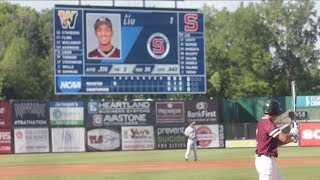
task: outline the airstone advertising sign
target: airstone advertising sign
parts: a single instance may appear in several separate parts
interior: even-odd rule
[[[180,93],[197,94],[206,92],[205,53],[205,39],[204,14],[195,10],[149,9],[124,9],[108,7],[100,7],[55,5],[53,19],[54,23],[53,30],[54,34],[55,94],[139,94],[144,93],[155,94],[175,94]],[[100,28],[102,24],[109,26],[111,37],[104,34]],[[109,43],[107,39],[111,39],[112,47],[106,48],[105,44]]]
[[[88,109],[86,121],[87,127],[95,127],[118,126],[123,126],[144,125],[153,125],[154,119],[153,111],[154,107],[154,101],[105,101],[107,102],[99,101],[92,101],[88,103]]]

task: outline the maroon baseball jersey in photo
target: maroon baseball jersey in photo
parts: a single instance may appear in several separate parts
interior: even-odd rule
[[[110,52],[105,53],[100,50],[101,49],[96,49],[93,51],[89,53],[89,57],[104,58],[119,58],[120,56],[120,50],[114,47],[113,46],[112,50],[108,51]]]
[[[275,123],[271,120],[267,118],[263,117],[259,122],[256,127],[256,141],[257,145],[256,149],[256,153],[259,154],[275,155],[276,156],[278,155],[277,148],[277,141],[276,136],[278,136],[281,132],[279,128],[277,128]]]

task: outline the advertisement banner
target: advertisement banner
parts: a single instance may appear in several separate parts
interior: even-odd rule
[[[180,123],[185,123],[185,116],[184,105],[184,101],[157,101],[159,102],[155,102],[156,110],[156,122],[157,124],[170,123],[177,123],[182,124]]]
[[[314,108],[320,107],[320,96],[297,96],[296,105],[296,107],[301,108],[311,108],[316,107]]]
[[[14,145],[15,153],[28,153],[45,152],[49,152],[49,132],[48,128],[17,128],[15,129],[14,130]]]
[[[49,102],[50,110],[49,109],[50,117],[50,125],[55,126],[79,125],[84,125],[84,102],[80,101],[51,101]]]
[[[112,101],[108,102],[98,101],[89,101],[88,104],[88,108],[87,117],[86,121],[87,127],[95,127],[118,126],[133,126],[138,125],[136,126],[147,125],[153,125],[154,119],[153,115],[154,103],[153,101]]]
[[[195,125],[196,131],[196,135],[199,142],[199,144],[198,148],[207,148],[222,147],[220,146],[219,133],[219,125]]]
[[[309,123],[299,123],[300,142],[300,146],[320,146],[320,123],[318,122],[311,122]]]
[[[122,150],[142,150],[153,149],[155,148],[154,137],[154,131],[153,126],[140,126],[124,127],[125,126],[121,127],[122,137]]]
[[[8,154],[12,153],[12,142],[11,133],[11,129],[0,129],[0,154]]]
[[[91,129],[87,131],[87,150],[90,151],[101,151],[116,150],[120,150],[121,141],[120,128],[107,129],[101,128],[97,128],[95,129]]]
[[[186,148],[187,137],[184,135],[184,131],[185,129],[184,125],[179,126],[175,126],[167,125],[168,126],[156,127],[155,132],[156,130],[156,139],[155,141],[157,150],[158,149],[177,149]]]
[[[13,126],[48,126],[48,121],[49,117],[48,112],[48,102],[44,101],[13,101],[12,104],[12,122]]]
[[[10,103],[8,102],[0,102],[0,127],[10,127]]]
[[[188,124],[194,121],[198,123],[196,124],[204,124],[202,123],[209,124],[218,124],[220,119],[219,112],[219,108],[218,99],[214,99],[206,100],[208,99],[205,99],[201,100],[189,100],[185,101],[186,115],[186,117]]]
[[[85,132],[84,128],[53,128],[51,129],[52,147],[52,152],[84,152],[85,150]]]

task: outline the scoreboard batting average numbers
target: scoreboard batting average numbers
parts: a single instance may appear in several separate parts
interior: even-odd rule
[[[54,9],[54,45],[55,79],[55,94],[62,94],[166,94],[184,93],[193,94],[206,92],[205,51],[204,14],[194,11],[139,9],[122,9],[106,7],[85,7],[56,5]],[[107,51],[104,47],[110,47]]]

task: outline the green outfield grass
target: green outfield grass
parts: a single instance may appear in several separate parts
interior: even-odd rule
[[[81,164],[118,162],[173,161],[183,161],[183,158],[185,150],[163,150],[161,151],[124,151],[102,152],[72,153],[59,153],[37,154],[20,154],[0,155],[0,166],[30,165],[51,164]],[[118,173],[89,174],[79,175],[47,176],[26,177],[12,178],[1,178],[1,180],[88,180],[146,180],[214,180],[245,180],[258,179],[254,165],[253,167],[231,168],[217,168],[189,170],[155,171],[142,172]],[[201,149],[198,151],[199,155],[199,160],[230,159],[254,158],[254,148],[238,148],[234,149]],[[294,166],[280,166],[280,169],[285,179],[296,180],[320,180],[320,176],[319,165],[298,165]],[[283,147],[279,149],[280,158],[287,157],[320,157],[320,147]]]

